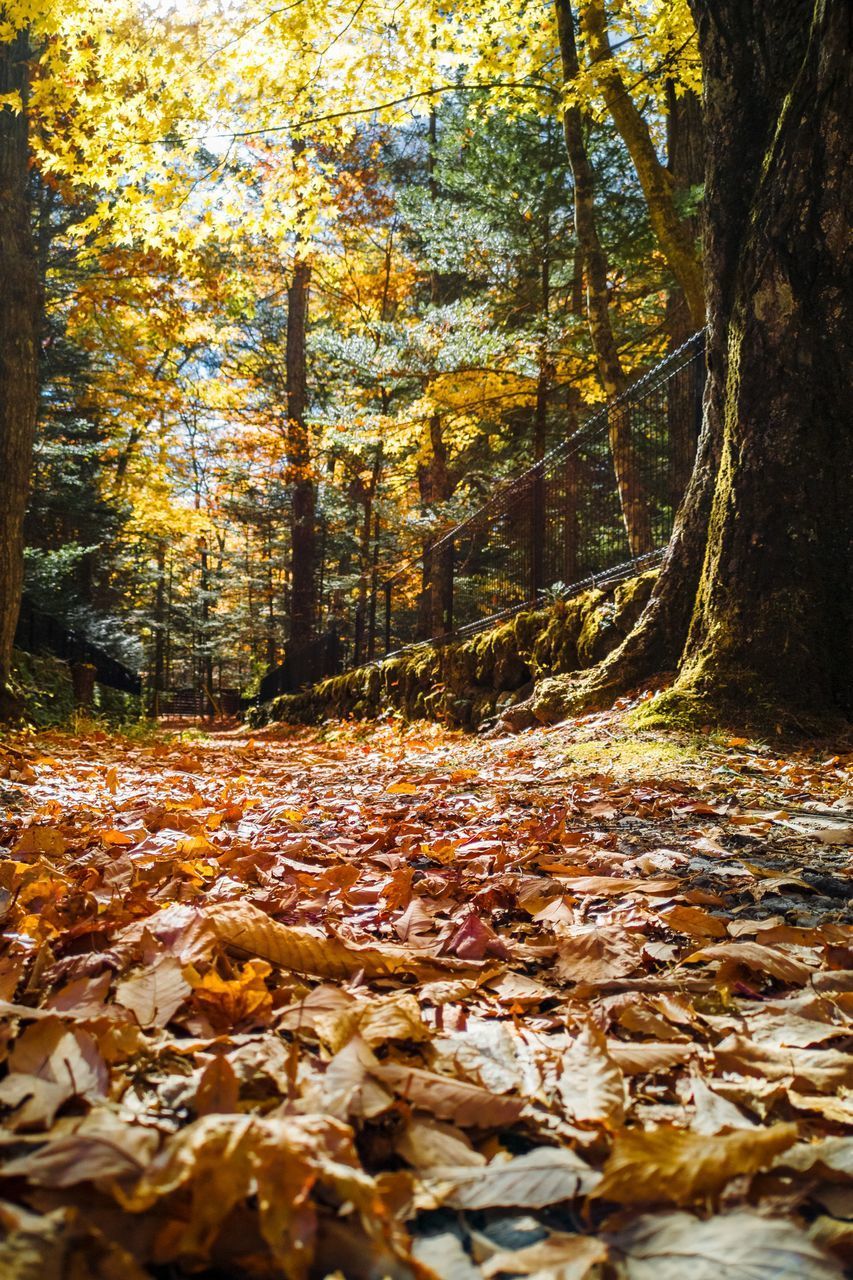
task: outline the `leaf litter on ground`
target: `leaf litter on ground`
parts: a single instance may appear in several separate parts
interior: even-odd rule
[[[853,966],[850,754],[775,749],[740,739],[681,744],[630,735],[615,712],[508,739],[473,740],[435,726],[344,725],[130,742],[105,736],[19,735],[0,745],[0,900],[5,922],[0,967],[0,1272],[5,1277],[258,1277],[435,1280],[527,1276],[543,1280],[748,1280],[772,1276],[841,1277],[853,1262]]]

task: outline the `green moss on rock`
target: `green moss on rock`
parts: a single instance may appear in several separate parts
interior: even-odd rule
[[[544,719],[548,719],[549,698],[557,705],[557,678],[593,665],[618,645],[653,590],[654,572],[608,589],[594,589],[568,600],[558,600],[547,608],[524,610],[488,631],[444,645],[425,645],[326,680],[311,689],[279,697],[250,711],[248,721],[254,728],[275,721],[290,723],[317,723],[329,718],[370,718],[392,710],[410,720],[427,718],[444,721],[453,726],[472,729],[528,697],[536,680],[535,699]]]

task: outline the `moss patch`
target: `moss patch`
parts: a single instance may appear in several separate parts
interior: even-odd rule
[[[21,719],[37,728],[67,725],[73,721],[76,711],[73,683],[69,663],[48,655],[36,655],[17,650],[13,654],[12,688],[21,705]],[[90,714],[111,725],[132,723],[140,719],[142,712],[140,697],[122,692],[96,682]]]
[[[316,724],[328,718],[371,718],[393,710],[410,720],[427,718],[471,730],[530,695],[535,681],[538,699],[547,694],[548,677],[564,675],[592,666],[623,641],[651,594],[657,571],[651,571],[609,588],[592,590],[542,609],[522,611],[498,626],[467,639],[440,646],[425,645],[399,655],[328,679],[309,689],[279,697],[250,711],[247,718],[251,728],[271,723]]]

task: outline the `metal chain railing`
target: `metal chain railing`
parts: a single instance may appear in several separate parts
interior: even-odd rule
[[[315,640],[307,667],[314,679],[392,655],[413,645],[441,642],[452,636],[480,630],[551,597],[572,595],[591,585],[624,577],[659,559],[670,537],[675,515],[691,473],[701,421],[705,373],[704,332],[700,332],[584,421],[578,430],[515,480],[500,488],[479,510],[424,548],[424,552],[385,578],[347,615],[334,619],[325,635]],[[266,674],[259,693],[262,701],[294,687],[286,664]]]

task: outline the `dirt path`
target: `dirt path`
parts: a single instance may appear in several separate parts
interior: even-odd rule
[[[3,1055],[0,1273],[16,1277],[53,1276],[173,1276],[185,1268],[220,1276],[469,1277],[677,1277],[840,1276],[853,1255],[853,1010],[851,758],[828,750],[786,756],[750,742],[636,738],[614,714],[490,743],[436,728],[348,727],[251,739],[236,733],[149,743],[50,735],[0,745]]]

